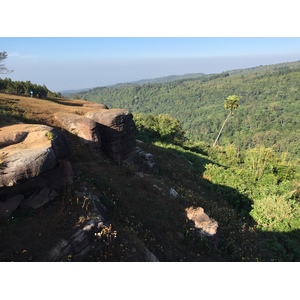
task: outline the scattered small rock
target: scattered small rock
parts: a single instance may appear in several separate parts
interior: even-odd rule
[[[51,189],[48,187],[44,187],[42,190],[32,195],[26,199],[22,201],[21,206],[24,207],[29,207],[35,209],[40,207],[52,200],[54,200],[58,195],[58,194],[55,190]]]
[[[200,229],[201,234],[205,235],[206,236],[212,236],[216,234],[218,226],[218,222],[213,219],[211,219],[208,215],[204,213],[204,209],[200,207],[194,208],[195,207],[190,207],[185,209],[187,214],[187,218],[192,221],[194,222],[194,224],[195,228]]]

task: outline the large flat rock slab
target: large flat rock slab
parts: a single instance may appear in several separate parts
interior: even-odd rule
[[[70,153],[67,142],[64,137],[60,132],[49,126],[37,124],[17,124],[12,126],[2,127],[0,131],[0,187],[13,186],[44,173],[49,170],[53,169],[60,159],[66,159]]]

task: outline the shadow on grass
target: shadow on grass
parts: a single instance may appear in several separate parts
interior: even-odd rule
[[[147,150],[153,154],[159,169],[159,173],[162,178],[168,178],[170,184],[178,191],[181,196],[175,205],[170,203],[166,206],[160,206],[170,220],[168,226],[172,227],[172,224],[181,224],[177,229],[180,233],[180,227],[185,228],[184,239],[186,246],[186,260],[195,261],[201,261],[201,259],[207,259],[211,261],[298,261],[300,258],[300,236],[299,231],[293,231],[288,233],[274,232],[262,232],[255,227],[255,223],[253,219],[249,214],[251,210],[252,200],[235,189],[224,185],[216,184],[210,182],[202,178],[205,169],[205,165],[215,163],[206,156],[180,149],[175,147],[166,148],[153,145],[147,145]],[[190,206],[200,206],[212,218],[219,222],[217,244],[211,245],[210,240],[204,237],[200,237],[196,232],[190,230],[190,224],[182,225],[186,220],[182,219],[183,209]],[[154,250],[154,253],[164,260],[168,257]],[[180,244],[180,240],[175,241],[175,235],[173,235],[174,241],[174,246]],[[201,256],[195,256],[196,253]]]
[[[187,184],[197,183],[199,185],[206,188],[206,190],[219,195],[223,200],[227,202],[230,207],[243,217],[248,217],[251,210],[252,200],[235,189],[224,185],[212,183],[204,178],[203,176],[206,169],[206,165],[211,164],[222,166],[214,162],[205,155],[201,154],[206,152],[205,150],[197,153],[185,149],[180,147],[172,147],[170,148],[160,148],[161,153],[165,152],[163,158],[160,162],[160,167],[162,171],[172,177],[175,182],[177,177],[185,181]],[[194,189],[198,187],[194,184],[193,184]]]

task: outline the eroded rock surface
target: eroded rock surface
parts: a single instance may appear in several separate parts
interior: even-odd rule
[[[0,128],[0,213],[3,217],[7,217],[20,205],[21,201],[29,201],[24,195],[28,196],[28,190],[34,189],[38,194],[31,200],[31,207],[39,207],[41,202],[43,204],[55,198],[57,195],[56,191],[49,187],[45,190],[46,186],[54,182],[59,173],[63,174],[65,163],[60,167],[61,162],[66,162],[71,152],[67,141],[63,134],[58,130],[49,126],[38,124],[17,124],[15,125]],[[55,174],[53,180],[50,175],[51,173]],[[60,177],[60,182],[64,181]],[[55,169],[59,170],[53,173]]]
[[[4,158],[1,160],[0,173],[0,187],[17,185],[23,181],[38,176],[43,173],[54,168],[59,159],[65,159],[70,152],[68,150],[68,145],[62,134],[50,126],[30,124],[19,124],[1,128],[0,133],[0,143],[2,146],[0,149],[0,154]],[[63,149],[59,150],[58,151],[59,145],[63,145]]]
[[[84,116],[95,121],[101,126],[99,126],[102,142],[103,150],[112,158],[116,161],[120,162],[127,159],[132,156],[135,150],[136,145],[135,136],[136,132],[136,128],[135,124],[133,120],[133,116],[128,110],[122,109],[101,109],[97,110],[94,110],[86,113]]]
[[[78,136],[84,144],[88,144],[90,146],[94,148],[101,148],[101,139],[99,129],[96,122],[91,119],[81,116],[77,114],[69,113],[59,112],[54,114],[54,116],[61,126],[63,128],[69,132]]]

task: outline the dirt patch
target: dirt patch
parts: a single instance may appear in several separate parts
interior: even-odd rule
[[[32,120],[36,123],[42,123],[51,126],[60,126],[52,115],[56,112],[65,112],[78,114],[83,115],[93,108],[82,106],[88,102],[81,100],[57,99],[49,100],[16,95],[12,95],[8,94],[0,93],[0,108],[8,112],[6,120],[0,120],[0,126],[11,125],[10,123],[21,122],[16,119],[12,121],[11,116],[15,117],[21,116],[24,120]]]

